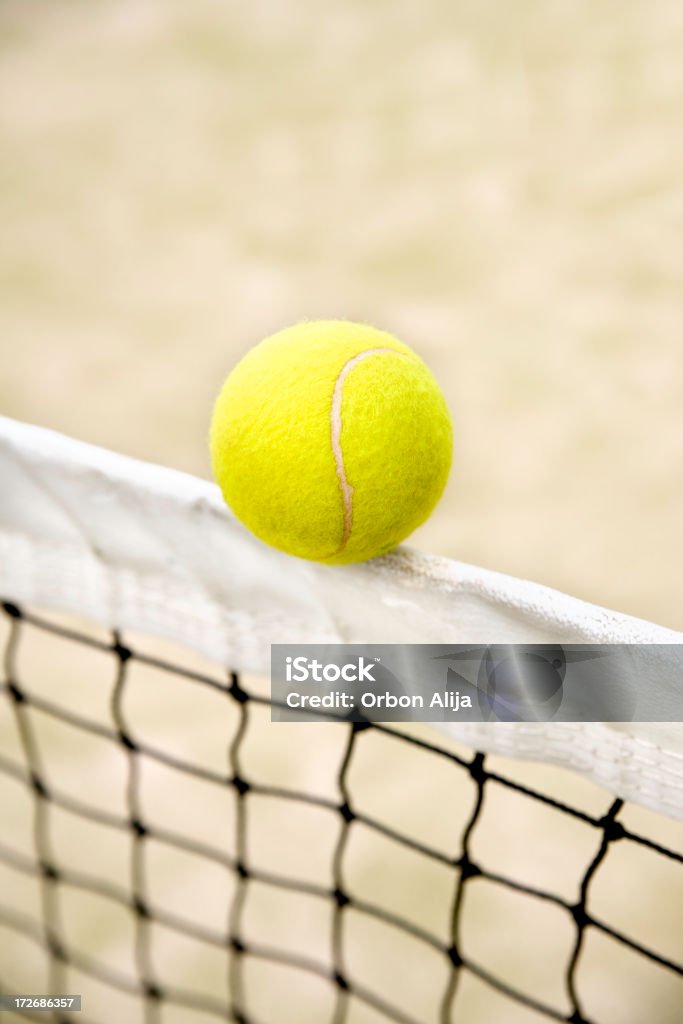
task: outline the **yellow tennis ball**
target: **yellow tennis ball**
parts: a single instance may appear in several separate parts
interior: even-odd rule
[[[389,334],[367,325],[343,321],[304,322],[276,333],[250,350],[227,378],[214,407],[210,437],[213,469],[226,501],[237,517],[261,540],[292,555],[327,563],[357,562],[388,552],[428,518],[444,490],[451,462],[452,428],[444,398],[431,372],[412,350]]]

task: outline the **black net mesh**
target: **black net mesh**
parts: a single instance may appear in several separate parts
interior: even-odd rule
[[[649,907],[648,939],[607,919],[600,909],[600,878],[612,862],[625,903],[648,902],[647,875],[663,869],[680,882],[683,856],[670,845],[633,830],[623,803],[604,796],[605,809],[592,811],[526,785],[480,753],[469,754],[403,729],[373,724],[325,723],[329,740],[307,788],[259,778],[257,759],[250,755],[250,732],[269,710],[268,693],[237,675],[198,671],[142,651],[132,637],[95,635],[5,602],[0,718],[11,725],[16,742],[3,747],[0,769],[28,820],[31,847],[18,845],[12,827],[3,827],[0,850],[4,884],[0,892],[0,991],[78,992],[92,982],[102,998],[84,998],[83,1011],[26,1013],[21,1019],[92,1022],[125,1019],[149,1022],[213,1019],[253,1024],[314,1021],[335,1024],[393,1021],[402,1024],[551,1020],[592,1024],[645,1019],[638,1011],[609,1012],[611,996],[646,965],[648,1006],[659,1023],[678,1020],[683,1001],[680,906]],[[137,665],[181,681],[197,693],[205,688],[226,705],[229,723],[222,772],[181,750],[150,742],[136,728],[132,693]],[[497,872],[491,854],[478,852],[478,833],[499,829],[492,847],[525,842],[531,860],[538,837],[516,833],[496,810],[502,798],[539,809],[580,828],[582,865],[571,883],[554,892],[540,881]],[[371,739],[383,742],[394,783],[425,808],[437,770],[444,786],[429,813],[448,831],[451,817],[458,826],[452,847],[394,823],[364,804],[355,773]],[[68,699],[69,679],[47,697],[30,683],[22,658],[38,634],[53,638],[79,652],[78,666],[93,651],[107,666],[97,691],[106,708],[99,718]],[[96,772],[65,789],[40,735],[46,721],[68,728],[70,740],[62,742],[61,758],[86,740],[120,755],[125,778],[122,801]],[[121,885],[99,871],[96,853],[88,869],[68,863],[56,842],[57,816],[60,830],[80,822],[97,830],[105,845],[126,837],[126,881]],[[171,898],[159,898],[155,864],[158,851],[186,855],[211,884],[192,896],[193,916],[178,913]],[[130,961],[103,936],[77,934],[70,919],[75,899],[99,898],[130,918]],[[162,968],[166,957],[155,953],[161,934],[215,956],[218,983],[187,985]],[[488,963],[467,936],[483,918],[477,893],[484,890],[511,898],[515,906],[483,920],[505,938],[507,954]],[[563,929],[561,978],[556,987],[505,968],[519,954],[543,963],[545,946]],[[219,825],[231,831],[224,844],[208,842],[184,818],[187,807],[216,821],[224,813],[204,796],[210,791],[231,803]],[[164,770],[174,773],[175,811],[167,821],[156,820],[147,783]],[[358,836],[380,843],[366,889],[353,883]],[[414,878],[415,904],[431,903],[420,864],[434,870],[438,925],[405,907]],[[600,960],[602,999],[581,981],[601,943],[627,954],[624,962],[610,954]],[[410,858],[397,899],[385,898],[391,851]],[[525,926],[538,907],[559,914],[533,950]],[[424,759],[419,781],[395,781],[395,752]],[[300,916],[314,918],[324,910],[324,921],[308,944],[299,942]],[[19,968],[10,952],[19,941],[36,949],[35,960]],[[291,940],[276,925],[275,900],[285,895]],[[640,874],[626,873],[614,850],[636,850]],[[297,833],[297,814],[310,812],[330,823]],[[263,902],[265,927],[257,934],[250,923],[251,900]],[[148,700],[163,724],[165,692],[158,689]],[[251,832],[266,834],[271,860],[260,855]],[[262,996],[283,991],[280,1009],[265,1009]],[[21,900],[21,878],[35,882],[35,899]],[[313,852],[327,865],[320,878],[308,866]],[[187,729],[202,734],[200,710]],[[292,990],[282,981],[283,973],[300,979]],[[332,779],[327,794],[318,782],[324,774]],[[376,776],[383,754],[370,763]],[[371,948],[379,966],[370,973]],[[442,792],[458,795],[451,806]],[[288,861],[285,846],[298,850]],[[50,672],[49,656],[40,671]]]

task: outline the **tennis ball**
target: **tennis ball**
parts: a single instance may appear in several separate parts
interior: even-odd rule
[[[278,332],[250,350],[226,380],[214,407],[210,436],[213,470],[225,499],[237,517],[261,540],[290,554],[325,563],[359,562],[390,551],[428,517],[442,494],[449,473],[452,444],[451,422],[443,396],[430,371],[411,349],[388,334],[365,324],[342,321],[304,322]]]

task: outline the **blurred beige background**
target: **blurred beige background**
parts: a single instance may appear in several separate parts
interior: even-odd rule
[[[303,317],[361,317],[398,333],[429,361],[446,391],[456,423],[456,468],[444,502],[413,542],[422,548],[544,582],[594,601],[683,629],[680,577],[683,511],[682,226],[683,6],[673,0],[609,0],[596,4],[543,0],[318,4],[261,0],[249,4],[139,0],[85,2],[5,0],[0,11],[0,216],[2,220],[0,410],[140,457],[209,475],[205,438],[212,397],[239,355],[268,332]]]

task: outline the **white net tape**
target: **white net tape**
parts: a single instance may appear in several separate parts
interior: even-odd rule
[[[633,618],[592,606],[541,586],[403,548],[383,558],[357,566],[328,567],[289,558],[258,543],[229,515],[215,486],[191,476],[123,457],[36,427],[0,418],[0,596],[28,605],[74,613],[116,629],[131,629],[173,640],[236,672],[268,673],[271,642],[558,643],[682,643],[683,635]],[[567,723],[499,724],[477,723],[446,726],[451,735],[481,750],[556,764],[578,771],[615,794],[674,817],[683,817],[683,727],[673,723],[581,725]]]

